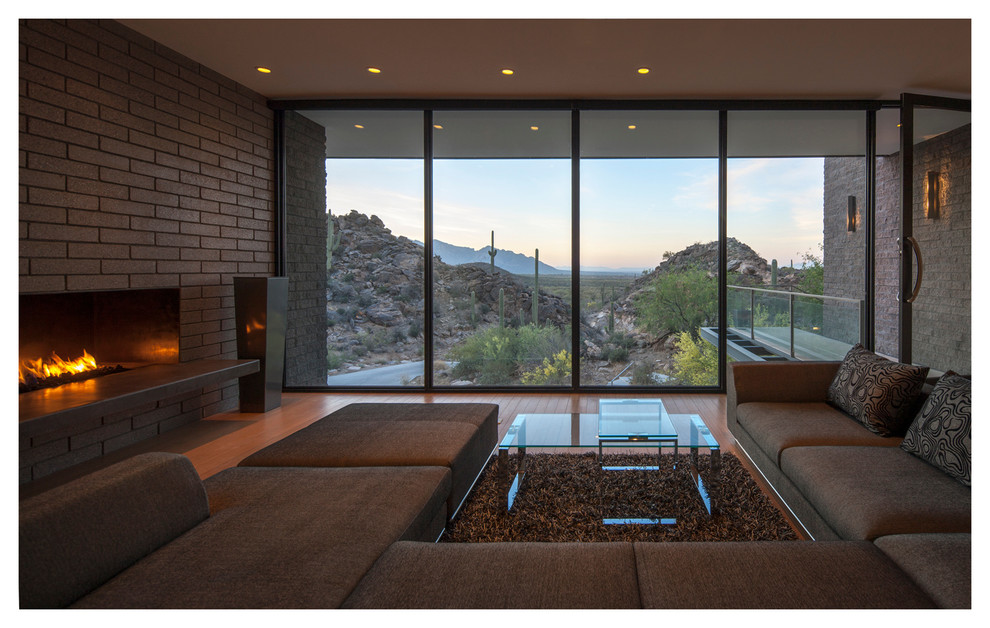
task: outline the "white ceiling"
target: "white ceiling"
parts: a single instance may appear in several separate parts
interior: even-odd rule
[[[784,99],[895,99],[904,91],[969,98],[971,91],[971,20],[721,20],[570,19],[554,20],[456,19],[294,20],[122,19],[122,23],[209,68],[271,99],[372,98]],[[274,71],[264,76],[254,69],[261,64]],[[645,76],[634,71],[643,65],[653,70]],[[514,76],[499,73],[503,66],[515,69]],[[369,65],[383,69],[380,75],[368,73]]]

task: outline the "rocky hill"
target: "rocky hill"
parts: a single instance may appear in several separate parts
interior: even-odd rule
[[[395,237],[377,216],[367,216],[353,211],[345,215],[328,217],[333,221],[333,232],[341,238],[332,252],[327,291],[328,362],[331,372],[345,372],[373,366],[421,360],[423,356],[423,245],[402,236]],[[484,326],[498,323],[500,289],[506,324],[530,323],[531,319],[533,290],[513,274],[497,269],[492,273],[489,263],[447,264],[435,257],[433,266],[434,334],[434,355],[441,360],[449,348]],[[560,298],[542,291],[538,294],[540,323],[563,327],[570,323],[570,307]]]
[[[329,215],[334,235],[340,237],[332,251],[327,290],[327,326],[328,368],[332,374],[422,360],[424,341],[423,245],[405,237],[393,235],[378,217],[353,212],[339,216]],[[493,272],[488,261],[451,265],[436,256],[433,264],[434,357],[442,363],[451,349],[482,328],[499,323],[499,291],[502,295],[505,324],[512,326],[531,323],[533,292],[530,278],[518,276],[498,268]],[[671,346],[659,345],[635,328],[635,297],[658,275],[698,266],[714,277],[719,266],[717,242],[694,244],[681,251],[667,254],[656,268],[633,281],[613,305],[580,316],[582,353],[588,360],[588,369],[597,383],[606,383],[621,366],[603,359],[613,338],[609,328],[626,336],[631,361],[668,362]],[[771,267],[752,248],[730,237],[727,244],[730,285],[770,285]],[[565,329],[571,322],[571,306],[558,296],[539,291],[539,323]],[[778,288],[787,289],[800,281],[801,271],[778,269]],[[438,364],[437,382],[444,382],[444,369]],[[534,261],[529,257],[529,274]]]

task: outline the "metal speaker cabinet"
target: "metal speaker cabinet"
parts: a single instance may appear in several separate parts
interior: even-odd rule
[[[284,367],[287,320],[288,277],[234,277],[235,320],[238,359],[259,359],[260,367],[258,372],[239,379],[240,407],[241,412],[266,412],[280,406]]]

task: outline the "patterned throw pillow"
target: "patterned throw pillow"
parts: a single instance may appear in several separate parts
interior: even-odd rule
[[[908,429],[900,448],[927,461],[967,486],[971,486],[971,381],[950,371],[941,377],[917,417]]]
[[[895,436],[902,435],[917,411],[921,393],[929,368],[889,361],[857,344],[849,350],[828,390],[826,401],[859,421],[871,431],[882,436]]]

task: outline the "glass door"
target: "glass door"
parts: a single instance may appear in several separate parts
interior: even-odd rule
[[[971,209],[971,101],[905,94],[902,98],[901,133],[900,349],[900,361],[926,365],[935,371],[951,370],[964,374],[971,373],[971,248],[972,232]]]

